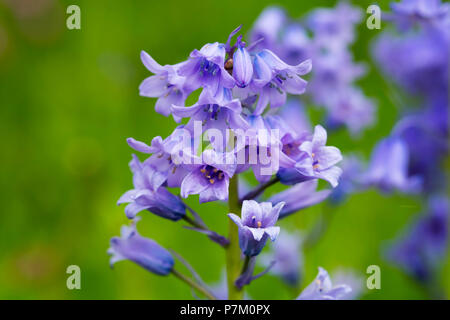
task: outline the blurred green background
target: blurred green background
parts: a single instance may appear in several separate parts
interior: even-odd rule
[[[180,299],[192,297],[190,290],[173,277],[157,277],[129,262],[118,263],[111,271],[106,252],[111,237],[119,234],[120,225],[127,223],[123,208],[115,205],[120,195],[133,186],[128,168],[131,152],[125,141],[127,137],[148,141],[156,135],[167,136],[175,126],[172,119],[156,114],[153,108],[155,100],[138,96],[138,85],[149,73],[139,61],[140,50],[147,50],[160,64],[172,64],[185,59],[190,51],[208,42],[225,41],[230,31],[241,23],[246,33],[264,7],[275,2],[262,0],[241,1],[105,1],[0,0],[0,132],[3,139],[0,163],[1,186],[0,243],[0,299]],[[334,212],[329,228],[318,244],[305,255],[305,285],[315,277],[319,265],[331,272],[339,268],[350,268],[364,276],[367,266],[374,264],[381,266],[381,290],[367,291],[363,298],[378,299],[426,299],[425,292],[401,272],[381,259],[381,249],[387,240],[394,238],[408,220],[422,209],[422,204],[414,198],[397,195],[386,197],[373,190],[353,196]],[[181,223],[174,223],[143,212],[140,233],[182,254],[197,270],[208,283],[219,283],[224,267],[224,251],[200,234],[181,228]],[[381,78],[370,63],[369,75],[359,82],[367,95],[378,101],[378,123],[355,142],[344,131],[331,135],[329,144],[340,147],[344,152],[357,150],[367,158],[376,141],[388,134],[396,119],[397,109],[385,95]],[[248,292],[252,298],[289,299],[294,296],[275,276],[267,276],[253,283]],[[226,233],[228,221],[226,207],[216,203],[199,206],[197,197],[191,197],[188,202],[200,211],[206,222],[222,234]],[[282,228],[308,230],[328,207],[317,205],[281,222]],[[368,43],[379,31],[370,31],[363,22],[358,29],[359,38],[353,50],[357,61],[370,61]],[[292,17],[300,17],[313,7],[332,6],[334,1],[295,1],[281,3]],[[66,25],[66,7],[77,3],[81,9],[81,30],[67,30]],[[81,290],[68,290],[66,286],[66,267],[73,264],[81,267]],[[450,262],[446,262],[440,279],[450,296]],[[357,1],[364,11],[371,1]],[[382,0],[381,7],[386,8],[388,2]]]

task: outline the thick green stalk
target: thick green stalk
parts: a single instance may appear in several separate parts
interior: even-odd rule
[[[230,220],[229,223],[229,231],[228,238],[230,242],[227,248],[226,253],[227,283],[228,285],[228,298],[231,300],[241,300],[243,297],[243,290],[239,290],[234,283],[236,279],[240,276],[241,270],[241,253],[239,245],[238,229],[234,222]],[[239,203],[238,188],[238,175],[236,175],[230,180],[229,189],[229,212],[241,216],[241,208]]]

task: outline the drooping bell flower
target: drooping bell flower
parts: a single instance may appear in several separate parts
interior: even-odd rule
[[[246,131],[245,141],[245,148],[238,152],[238,160],[239,158],[237,172],[241,172],[251,168],[257,180],[262,183],[268,182],[273,175],[279,170],[279,167],[283,165],[283,158],[280,157],[281,153],[281,144],[279,132],[279,128],[275,128],[272,131],[270,126],[261,115],[252,115],[247,117],[247,119],[250,129]],[[241,155],[244,155],[244,159],[240,159]]]
[[[193,194],[199,194],[200,203],[208,202],[218,200],[228,200],[228,195],[229,179],[233,176],[236,169],[236,160],[234,154],[218,152],[209,148],[203,152],[201,156],[201,164],[192,165],[191,171],[183,180],[181,186],[181,195],[184,199]]]
[[[155,171],[154,176],[158,178],[152,180],[152,187],[155,191],[162,185],[170,187],[180,187],[182,180],[188,172],[184,165],[186,158],[190,156],[188,152],[191,148],[191,139],[188,135],[186,139],[187,131],[186,133],[180,125],[169,137],[163,140],[160,136],[153,138],[150,146],[142,142],[128,137],[127,142],[130,147],[137,151],[148,154],[152,154],[149,158],[144,161],[144,164],[151,167]]]
[[[210,91],[212,95],[216,95],[216,93],[224,88],[233,88],[235,84],[235,81],[225,68],[225,58],[226,52],[225,45],[217,42],[205,45],[199,50],[195,50],[191,52],[190,57],[186,62],[182,63],[179,69],[179,74],[186,77],[186,82],[191,90],[195,90],[201,87],[205,88]]]
[[[161,217],[174,221],[181,219],[185,214],[185,206],[178,197],[169,192],[166,188],[162,187],[155,189],[152,187],[161,183],[154,181],[161,178],[161,175],[150,166],[141,163],[137,157],[133,154],[133,158],[130,163],[130,167],[133,174],[133,179],[134,189],[125,192],[120,198],[117,203],[119,205],[123,203],[129,203],[125,209],[126,216],[130,219],[133,219],[139,211],[147,210]]]
[[[254,76],[252,80],[252,90],[259,93],[259,98],[254,113],[256,115],[262,114],[268,104],[273,108],[279,107],[285,104],[287,93],[298,95],[304,93],[306,88],[307,82],[299,76],[304,75],[310,72],[312,67],[311,60],[307,60],[295,66],[288,65],[270,50],[264,49],[256,54],[253,61]]]
[[[236,85],[241,88],[248,86],[252,78],[253,74],[253,69],[252,60],[248,51],[245,47],[245,43],[241,41],[242,36],[237,38],[236,49],[233,55],[233,70],[232,75],[236,81]]]
[[[147,270],[158,275],[167,275],[171,272],[174,265],[174,259],[170,253],[153,240],[148,238],[142,237],[138,232],[136,228],[136,219],[131,226],[122,226],[121,231],[121,237],[113,237],[110,242],[110,247],[107,253],[111,255],[110,262],[111,267],[117,262],[123,260],[129,260],[137,264]]]
[[[269,198],[269,201],[273,203],[285,202],[285,205],[281,211],[279,217],[281,219],[294,213],[305,208],[312,206],[319,203],[323,201],[331,194],[332,190],[323,190],[317,191],[318,181],[316,180],[309,180],[295,185],[281,192],[276,194]]]
[[[172,104],[181,105],[183,106],[186,98],[192,90],[187,89],[185,85],[185,77],[180,76],[177,72],[180,65],[168,65],[162,66],[155,61],[149,54],[144,51],[141,51],[141,59],[145,67],[155,75],[148,77],[139,85],[140,96],[159,98],[158,99],[155,105],[155,111],[165,116],[170,116],[170,108]]]
[[[338,184],[338,180],[342,172],[340,168],[335,165],[343,159],[340,151],[338,148],[330,146],[326,146],[327,134],[326,130],[322,126],[318,125],[314,129],[314,134],[311,141],[306,141],[301,144],[300,149],[302,153],[293,168],[281,168],[277,175],[281,182],[285,184],[294,184],[313,179],[322,179],[328,181],[335,188]]]
[[[228,214],[231,220],[238,226],[239,232],[239,242],[241,250],[244,254],[250,257],[258,255],[261,251],[269,238],[274,242],[279,234],[280,228],[274,224],[277,222],[280,212],[284,205],[284,202],[279,203],[274,206],[269,202],[265,202],[259,203],[253,200],[244,200],[242,206],[241,217],[231,213]]]
[[[227,129],[241,129],[245,130],[249,127],[246,121],[241,115],[242,107],[240,101],[237,99],[232,99],[231,91],[227,89],[222,89],[222,94],[220,95],[212,96],[210,91],[206,90],[202,91],[197,102],[193,106],[187,107],[172,105],[171,109],[173,114],[181,118],[190,118],[189,121],[184,128],[194,133],[195,120],[201,122],[202,126],[202,132],[212,128],[220,130],[223,132]]]
[[[327,271],[319,266],[319,272],[317,276],[313,282],[305,288],[302,292],[297,298],[297,300],[337,300],[341,299],[353,290],[347,285],[343,284],[335,286],[333,286],[330,278]]]
[[[389,193],[395,190],[398,190],[405,193],[415,193],[419,191],[421,187],[421,178],[416,176],[409,176],[408,168],[409,158],[409,151],[404,141],[398,137],[393,136],[385,139],[378,143],[373,151],[368,170],[362,177],[363,183],[369,186],[375,186],[385,193]]]
[[[256,48],[259,49],[268,49],[276,52],[276,50],[280,48],[278,41],[279,41],[279,36],[283,29],[286,21],[287,20],[286,13],[282,8],[274,6],[270,6],[263,10],[254,24],[250,33],[250,41],[254,42],[262,40],[263,41],[259,42]]]

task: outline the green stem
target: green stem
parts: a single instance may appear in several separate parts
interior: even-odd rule
[[[255,198],[261,194],[269,187],[275,184],[280,181],[279,180],[277,176],[266,183],[265,184],[261,184],[260,186],[246,194],[243,198],[239,200],[241,205],[244,200],[250,200]]]
[[[201,229],[205,229],[203,230],[208,229],[205,226],[198,223],[186,215],[184,215],[182,219],[184,220],[191,225],[195,227]]]
[[[191,279],[178,272],[177,270],[173,269],[172,270],[172,274],[190,286],[191,288],[195,289],[204,295],[210,300],[216,300],[216,298],[209,292],[204,288],[195,282]]]
[[[227,285],[228,283],[228,298],[231,300],[242,300],[243,296],[243,290],[239,290],[235,285],[235,280],[240,276],[241,270],[240,266],[241,262],[241,253],[239,245],[238,230],[237,226],[230,219],[229,224],[229,231],[228,238],[230,242],[227,248],[226,253]],[[241,212],[241,208],[239,203],[238,188],[238,176],[236,175],[230,180],[229,189],[229,212],[240,216]]]

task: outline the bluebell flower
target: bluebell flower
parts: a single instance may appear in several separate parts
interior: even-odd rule
[[[423,94],[429,97],[448,92],[448,79],[449,75],[448,71],[449,61],[448,62],[450,37],[437,29],[422,29],[417,32],[401,37],[388,33],[384,33],[374,42],[373,49],[373,54],[379,66],[384,73],[410,92],[414,94]]]
[[[294,66],[289,65],[284,62],[270,50],[265,49],[255,54],[253,63],[254,75],[252,82],[252,90],[259,93],[259,97],[254,114],[259,116],[263,112],[268,104],[273,108],[279,107],[285,104],[286,100],[286,93],[298,95],[304,93],[307,83],[300,75],[304,75],[310,72],[312,67],[311,59],[304,61]]]
[[[242,108],[240,101],[237,99],[232,99],[230,90],[224,89],[221,95],[212,96],[210,91],[206,90],[202,91],[198,100],[195,104],[189,107],[172,105],[171,109],[173,114],[181,118],[191,118],[184,128],[192,132],[194,127],[194,122],[198,121],[202,122],[202,130],[203,132],[211,128],[217,129],[223,132],[227,129],[241,129],[246,130],[249,126],[247,122],[241,114]]]
[[[271,268],[269,272],[282,278],[285,283],[296,288],[298,286],[301,280],[303,268],[302,237],[299,233],[291,233],[284,231],[278,236],[277,240],[272,247],[271,253],[261,255],[260,259],[264,265],[268,266],[275,260],[275,265]]]
[[[185,206],[180,200],[180,199],[171,193],[166,188],[162,187],[155,189],[152,187],[161,183],[154,181],[161,178],[160,174],[151,167],[141,163],[137,157],[133,154],[133,158],[130,163],[130,167],[133,174],[133,179],[134,189],[125,192],[120,198],[117,203],[119,205],[123,203],[129,203],[125,209],[126,216],[130,219],[133,219],[139,211],[147,210],[161,217],[171,220],[176,221],[182,218],[185,214]]]
[[[413,26],[416,23],[422,23],[429,24],[438,22],[443,19],[450,13],[450,6],[448,3],[444,3],[440,0],[404,0],[400,2],[391,2],[391,7],[393,14],[391,18],[395,21],[400,30],[406,30]]]
[[[162,66],[157,63],[149,54],[142,50],[141,55],[141,59],[146,68],[156,75],[154,75],[145,79],[139,87],[140,95],[148,97],[156,97],[158,99],[155,105],[155,111],[165,116],[170,115],[170,108],[172,104],[181,105],[183,106],[186,98],[192,90],[188,90],[185,86],[185,77],[178,75],[177,71],[180,65],[168,65]]]
[[[366,187],[362,178],[364,173],[364,168],[363,163],[361,159],[355,155],[346,155],[343,160],[341,165],[342,173],[339,180],[339,185],[333,189],[329,197],[329,201],[334,204],[339,204],[346,200],[348,196],[356,192],[365,190]]]
[[[404,141],[397,137],[393,136],[384,139],[377,144],[373,151],[367,172],[362,177],[363,183],[369,186],[375,186],[384,192],[388,193],[394,190],[398,190],[405,193],[414,193],[420,191],[421,183],[421,178],[416,176],[410,177],[408,169],[409,155],[409,151]]]
[[[355,37],[355,28],[354,26],[360,22],[362,18],[362,10],[359,8],[352,5],[345,1],[342,1],[337,4],[335,8],[320,8],[313,11],[307,16],[307,24],[313,33],[316,45],[326,47],[334,51],[338,51],[344,48],[349,44],[353,42]]]
[[[319,272],[317,276],[313,282],[305,288],[302,292],[297,298],[297,300],[338,300],[344,298],[352,289],[348,285],[344,284],[333,286],[330,278],[327,271],[319,266]]]
[[[334,101],[339,92],[347,90],[347,88],[351,86],[354,81],[362,77],[366,72],[366,68],[364,64],[354,62],[351,53],[347,50],[342,50],[342,51],[325,54],[321,53],[316,55],[314,61],[314,72],[308,86],[308,93],[313,99],[315,103],[328,105]]]
[[[341,90],[337,90],[329,94],[324,100],[324,105],[328,111],[327,116],[327,121],[328,127],[333,127],[346,126],[353,138],[354,137],[359,137],[363,129],[370,127],[374,122],[375,105],[372,100],[368,99],[360,89],[352,86],[347,86]]]
[[[247,117],[250,128],[246,133],[245,158],[243,163],[239,163],[237,169],[237,173],[245,171],[249,168],[251,168],[257,180],[262,183],[269,181],[272,175],[276,173],[284,162],[284,157],[280,157],[281,153],[281,142],[278,135],[270,131],[271,127],[264,117],[260,115],[252,115]]]
[[[366,282],[366,278],[361,274],[359,274],[353,270],[349,269],[340,269],[333,272],[333,283],[338,286],[341,285],[348,285],[352,290],[348,292],[340,297],[341,300],[355,300],[361,297],[365,293],[367,286]]]
[[[225,56],[226,54],[225,45],[217,42],[214,43],[206,44],[199,50],[195,50],[191,52],[189,60],[180,65],[179,74],[186,77],[186,83],[188,83],[191,90],[195,90],[201,87],[207,88],[211,93],[213,95],[224,88],[231,88],[235,86],[235,81],[225,68]]]
[[[327,134],[326,130],[322,126],[318,125],[314,129],[314,134],[311,141],[306,141],[301,144],[299,148],[301,152],[296,160],[294,167],[290,168],[281,168],[277,175],[281,182],[285,184],[294,184],[313,179],[323,179],[329,182],[335,188],[338,184],[338,179],[342,172],[340,168],[335,165],[342,160],[342,156],[340,150],[335,147],[330,146],[326,146]]]
[[[419,176],[422,180],[422,192],[431,193],[445,187],[446,183],[446,175],[442,174],[442,170],[440,167],[442,160],[447,155],[449,147],[448,142],[448,136],[445,132],[444,126],[448,128],[448,124],[443,123],[441,128],[439,124],[443,121],[448,121],[447,115],[447,110],[439,108],[435,111],[430,108],[425,108],[416,113],[406,116],[397,123],[393,130],[394,134],[402,139],[405,143],[409,151],[408,174],[412,176]]]
[[[281,38],[280,48],[278,49],[283,60],[290,64],[295,64],[302,61],[315,58],[314,47],[312,39],[309,37],[306,29],[300,25],[295,23],[291,23],[285,27],[284,31]]]
[[[447,253],[449,233],[448,227],[449,219],[449,208],[448,199],[442,196],[436,196],[431,198],[427,212],[417,218],[409,225],[405,231],[388,250],[387,255],[388,259],[419,281],[424,282],[430,281],[431,276]]]
[[[284,107],[280,108],[279,112],[274,116],[268,115],[265,118],[265,122],[270,129],[277,129],[280,133],[281,142],[280,159],[279,161],[280,167],[289,168],[293,166],[302,152],[299,147],[304,142],[312,139],[311,133],[311,126],[307,117],[304,111],[304,106],[297,100],[289,99]]]
[[[153,138],[150,146],[140,141],[130,138],[127,139],[127,143],[135,150],[147,154],[152,154],[149,158],[144,161],[144,165],[151,167],[154,171],[154,179],[151,180],[153,190],[157,190],[162,185],[170,187],[180,187],[182,179],[185,177],[188,171],[183,164],[186,158],[190,158],[186,151],[190,149],[191,145],[188,146],[184,145],[190,141],[183,140],[183,132],[176,129],[170,136],[163,140],[160,136]]]
[[[122,226],[121,231],[121,237],[113,237],[110,242],[111,247],[107,251],[111,255],[110,262],[111,267],[117,262],[123,260],[129,260],[137,264],[147,270],[158,275],[167,275],[171,272],[174,265],[174,260],[171,254],[153,240],[141,236],[136,229],[136,221],[133,222],[131,226]]]
[[[200,203],[208,202],[218,200],[228,200],[228,195],[229,179],[234,175],[236,168],[236,160],[233,153],[223,153],[210,149],[203,151],[201,161],[194,162],[196,163],[200,162],[201,164],[192,165],[192,170],[183,180],[181,186],[181,197],[186,198],[192,194],[199,194]]]
[[[245,43],[241,42],[241,37],[239,37],[236,45],[236,49],[233,55],[233,69],[232,73],[238,87],[243,88],[250,84],[253,74],[253,69],[252,60],[248,51],[245,47]]]
[[[306,106],[297,99],[288,99],[286,104],[281,108],[277,114],[281,117],[284,123],[282,127],[287,126],[286,134],[290,134],[294,138],[304,137],[306,135],[310,135],[310,132],[312,132],[312,127],[309,119],[306,113]],[[281,131],[284,128],[280,128]]]
[[[331,194],[332,190],[325,190],[317,191],[318,181],[316,180],[309,180],[295,185],[285,190],[270,197],[268,201],[275,203],[282,202],[286,203],[280,213],[279,219],[283,218],[300,210],[314,205],[319,203],[323,201]]]
[[[284,203],[279,203],[274,206],[269,202],[265,202],[259,203],[253,200],[244,200],[242,206],[241,217],[231,213],[228,214],[231,220],[238,226],[239,232],[239,243],[242,253],[251,257],[258,255],[266,244],[267,239],[271,238],[271,241],[275,241],[279,233],[280,229],[278,226],[275,226]]]
[[[262,39],[255,49],[268,49],[276,52],[277,48],[279,48],[278,43],[279,37],[283,29],[285,23],[287,19],[285,11],[281,7],[271,6],[263,10],[255,22],[250,33],[250,41],[255,42]]]

